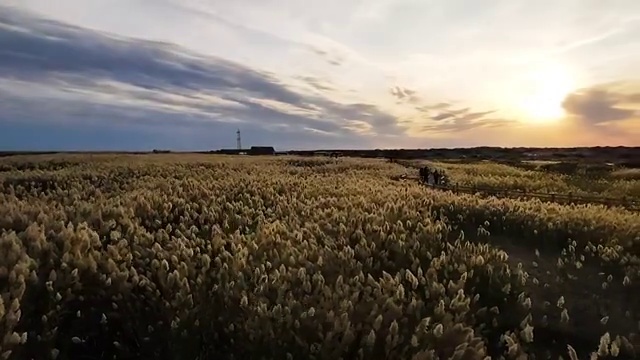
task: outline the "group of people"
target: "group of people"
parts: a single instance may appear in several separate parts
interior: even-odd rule
[[[445,185],[445,175],[443,171],[436,169],[429,168],[428,166],[420,167],[419,173],[421,181],[427,184],[434,185]]]

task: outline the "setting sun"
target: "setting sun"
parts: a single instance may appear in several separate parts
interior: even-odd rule
[[[527,120],[531,122],[544,123],[560,120],[564,114],[562,103],[566,96],[575,89],[575,84],[574,80],[566,69],[556,65],[548,65],[532,72],[526,76],[526,81],[529,86],[529,90],[525,93],[519,105]]]

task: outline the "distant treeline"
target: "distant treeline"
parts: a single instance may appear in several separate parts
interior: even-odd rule
[[[421,149],[386,149],[364,150],[324,150],[302,151],[287,151],[289,155],[308,156],[316,156],[331,153],[341,156],[371,158],[383,158],[408,160],[415,159],[454,159],[474,161],[479,160],[520,160],[527,159],[534,160],[583,161],[587,160],[591,161],[610,162],[627,167],[640,167],[640,147],[611,147],[557,148],[510,148],[488,147],[478,147],[474,148],[443,148]]]

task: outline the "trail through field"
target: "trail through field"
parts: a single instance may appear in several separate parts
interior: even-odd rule
[[[571,344],[578,352],[580,358],[588,358],[589,353],[597,350],[600,337],[608,331],[613,341],[617,335],[625,335],[638,332],[638,318],[640,303],[634,295],[639,293],[640,288],[635,284],[623,285],[623,275],[605,271],[600,265],[586,262],[579,270],[572,264],[566,264],[561,270],[558,266],[559,253],[547,252],[539,253],[514,239],[492,235],[489,240],[492,245],[502,249],[508,253],[510,262],[514,269],[518,269],[518,264],[522,264],[522,269],[530,275],[525,287],[526,295],[531,298],[535,342],[536,347],[546,344],[558,351],[566,351],[566,344]],[[637,336],[629,339],[638,354],[640,348],[640,340]],[[567,324],[561,321],[562,308],[567,309],[569,317]],[[512,326],[521,322],[522,318],[514,316]],[[558,300],[564,296],[564,306],[559,307]],[[542,319],[546,315],[547,321]]]
[[[631,199],[617,198],[608,198],[595,195],[587,196],[580,196],[562,193],[554,193],[526,192],[519,190],[504,188],[497,188],[477,186],[460,186],[453,183],[440,185],[426,184],[425,185],[441,191],[450,191],[457,194],[462,193],[485,197],[491,197],[518,199],[538,199],[542,201],[563,204],[592,204],[621,207],[631,211],[640,211],[640,202]],[[398,163],[406,169],[413,173],[404,177],[403,180],[411,180],[421,182],[421,178],[417,173],[420,166],[408,163]]]

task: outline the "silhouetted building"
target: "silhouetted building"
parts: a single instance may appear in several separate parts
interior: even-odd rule
[[[251,155],[275,155],[275,151],[274,147],[268,146],[253,146],[249,149],[248,154]]]
[[[214,153],[228,155],[275,155],[276,153],[274,147],[260,146],[253,146],[249,149],[220,149],[211,152]]]
[[[227,155],[238,155],[242,153],[242,152],[246,152],[246,150],[238,149],[221,149],[213,152],[215,153]]]

